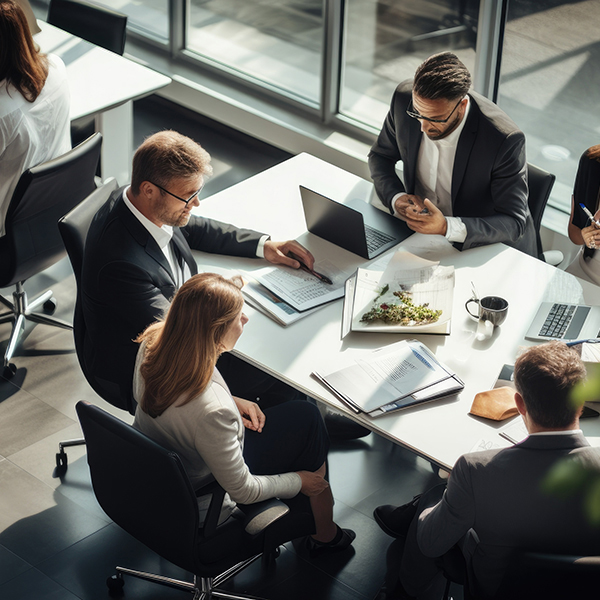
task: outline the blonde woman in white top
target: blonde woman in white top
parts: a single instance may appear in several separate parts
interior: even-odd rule
[[[333,520],[333,497],[326,476],[326,462],[329,440],[318,409],[307,401],[290,401],[268,409],[265,414],[256,403],[232,396],[215,365],[220,354],[232,350],[248,319],[243,312],[243,298],[237,284],[216,274],[204,273],[190,278],[175,295],[164,321],[152,325],[137,339],[141,343],[134,378],[134,396],[138,403],[134,426],[162,445],[179,453],[193,485],[210,472],[227,493],[221,515],[221,523],[231,516],[236,503],[249,504],[275,497],[283,498],[293,510],[312,513],[315,523],[315,534],[306,540],[311,555],[344,550],[349,547],[355,536],[354,531],[339,528]],[[207,510],[207,500],[199,499],[201,518]]]

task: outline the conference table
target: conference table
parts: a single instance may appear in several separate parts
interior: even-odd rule
[[[144,66],[93,44],[45,22],[37,20],[41,31],[33,37],[43,53],[57,54],[65,62],[71,97],[71,121],[94,115],[96,130],[103,134],[101,157],[102,178],[115,177],[122,184],[130,182],[130,168],[133,149],[133,101],[153,93],[172,82],[170,78]]]
[[[251,307],[245,309],[250,319],[234,351],[239,357],[363,424],[371,430],[407,448],[448,471],[459,456],[474,449],[511,445],[498,433],[522,418],[518,416],[509,421],[495,422],[468,415],[475,394],[492,388],[504,364],[513,364],[520,347],[532,345],[523,337],[541,301],[555,301],[600,304],[600,289],[501,243],[459,252],[441,236],[413,234],[400,245],[417,255],[456,267],[451,330],[451,335],[419,335],[419,339],[465,382],[464,390],[457,395],[374,418],[350,411],[310,375],[313,371],[330,372],[369,351],[414,336],[388,333],[354,332],[341,339],[342,300],[337,300],[285,328]],[[319,259],[326,258],[350,275],[358,267],[369,267],[374,262],[365,260],[307,232],[299,191],[300,184],[340,202],[358,198],[368,201],[373,195],[372,184],[308,154],[301,154],[202,201],[195,213],[270,234],[274,240],[297,239]],[[486,341],[479,341],[476,336],[477,323],[467,315],[464,305],[472,296],[472,281],[480,296],[499,295],[509,302],[508,318]],[[195,252],[199,270],[230,274],[253,271],[265,266],[265,261]],[[600,418],[582,420],[582,429],[593,445],[600,445]],[[376,260],[383,262],[393,254],[394,248]]]

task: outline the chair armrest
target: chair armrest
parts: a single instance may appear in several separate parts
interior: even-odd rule
[[[243,526],[246,532],[250,535],[256,535],[260,533],[265,529],[288,513],[290,509],[285,503],[278,499],[274,498],[249,505],[238,505],[245,517]]]

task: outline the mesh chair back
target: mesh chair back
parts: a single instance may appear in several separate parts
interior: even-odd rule
[[[165,449],[140,432],[96,406],[80,401],[76,407],[86,441],[88,461],[94,493],[101,507],[115,523],[164,558],[191,572],[197,572],[195,553],[199,522],[198,507],[194,492],[178,455]]]
[[[542,169],[528,163],[528,182],[529,192],[528,203],[536,233],[538,257],[542,257],[543,255],[540,233],[542,217],[556,178],[553,174],[547,172]]]
[[[5,221],[6,235],[2,240],[3,263],[1,270],[0,287],[6,287],[22,281],[54,264],[66,254],[57,225],[58,220],[91,193],[95,188],[94,178],[100,154],[102,135],[97,133],[77,147],[57,158],[30,169],[21,175],[10,202]]]
[[[51,24],[92,43],[123,56],[125,46],[126,36],[127,15],[119,12],[78,0],[51,0],[47,20]]]

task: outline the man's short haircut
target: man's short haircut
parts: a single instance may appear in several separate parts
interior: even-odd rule
[[[133,194],[138,194],[143,181],[149,181],[166,188],[173,179],[202,175],[206,177],[212,174],[212,167],[210,163],[210,155],[198,144],[193,140],[175,131],[165,130],[154,134],[145,139],[135,153],[133,161],[131,187]]]
[[[443,52],[431,56],[418,67],[414,77],[413,86],[413,93],[424,99],[431,100],[444,99],[450,101],[456,101],[466,95],[471,86],[471,76],[465,65],[451,52]]]
[[[566,428],[572,425],[581,408],[570,398],[573,388],[586,377],[586,369],[577,352],[562,342],[555,341],[530,348],[519,356],[515,364],[514,379],[517,390],[523,398],[527,411],[534,422],[543,428],[556,429]]]

